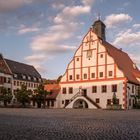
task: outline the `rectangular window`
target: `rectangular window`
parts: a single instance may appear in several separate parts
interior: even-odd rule
[[[87,79],[87,74],[84,74],[84,79]]]
[[[54,107],[54,101],[52,99],[51,103],[51,107]]]
[[[102,93],[108,92],[107,91],[107,86],[106,85],[102,85],[101,89],[102,87]]]
[[[72,94],[73,92],[73,88],[71,87],[69,87],[69,94]]]
[[[117,103],[119,106],[119,99],[117,99]]]
[[[97,86],[92,86],[92,93],[97,93]]]
[[[111,105],[111,99],[107,99],[107,105]]]
[[[100,99],[98,98],[96,98],[96,103],[100,103]]]
[[[20,82],[20,87],[22,84],[22,82]]]
[[[6,77],[4,77],[4,83],[7,83]]]
[[[76,76],[76,79],[80,79],[80,77],[78,73]]]
[[[14,81],[14,86],[16,86],[16,81]]]
[[[66,94],[66,88],[62,88],[62,93],[65,94]]]
[[[11,83],[11,78],[8,78],[8,83]]]
[[[64,100],[62,100],[62,104],[64,104]]]
[[[103,54],[102,55],[101,53],[100,58],[103,58]]]
[[[79,58],[76,58],[76,61],[79,61]]]
[[[95,73],[91,73],[91,78],[95,78]]]
[[[134,93],[134,85],[132,85],[132,93]]]
[[[99,75],[101,77],[103,77],[103,72],[100,72]]]
[[[69,80],[72,80],[72,75],[70,75],[69,78]]]
[[[112,92],[117,92],[117,85],[115,84],[113,85],[112,86]]]
[[[113,72],[111,71],[108,72],[109,76],[113,76]]]
[[[19,81],[17,81],[17,86],[19,86]]]

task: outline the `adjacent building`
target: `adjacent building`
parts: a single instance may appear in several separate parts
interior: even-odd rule
[[[22,84],[25,84],[27,87],[27,89],[33,90],[37,88],[40,83],[42,83],[42,79],[40,74],[39,73],[33,66],[18,62],[12,60],[6,59],[0,53],[0,86],[2,86],[6,88],[10,91],[12,92],[14,98],[14,94],[18,88],[19,90]]]
[[[115,94],[117,98],[117,102],[121,107],[123,109],[132,109],[135,103],[135,98],[140,89],[140,72],[136,65],[127,54],[121,49],[115,47],[106,41],[105,32],[105,25],[100,19],[95,22],[84,37],[79,47],[76,51],[71,61],[68,65],[66,71],[61,80],[60,85],[61,89],[59,94],[57,97],[57,108],[87,108],[96,109],[100,108],[105,109],[108,105],[112,104],[112,98]]]

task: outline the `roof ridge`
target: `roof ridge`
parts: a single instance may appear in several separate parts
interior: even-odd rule
[[[35,67],[33,65],[22,63],[24,62],[20,62],[13,60],[5,58],[3,59],[10,61],[24,65],[30,66],[31,67]]]

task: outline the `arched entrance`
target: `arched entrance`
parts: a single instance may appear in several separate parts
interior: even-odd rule
[[[73,108],[88,108],[88,105],[86,101],[82,99],[79,99],[75,101],[73,105]]]

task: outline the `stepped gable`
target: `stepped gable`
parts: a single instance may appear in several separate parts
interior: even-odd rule
[[[140,84],[140,82],[136,79],[140,77],[140,73],[139,69],[138,69],[130,58],[127,53],[124,52],[120,49],[118,49],[109,43],[107,42],[103,42],[103,45],[106,47],[107,51],[112,58],[114,58],[114,60],[119,68],[119,69],[123,71],[124,74],[128,80],[128,81],[136,84]]]
[[[39,74],[35,68],[33,66],[22,63],[17,62],[12,60],[5,59],[5,60],[12,72],[13,73],[17,74],[21,74],[30,76],[38,78],[41,78],[40,74]]]

